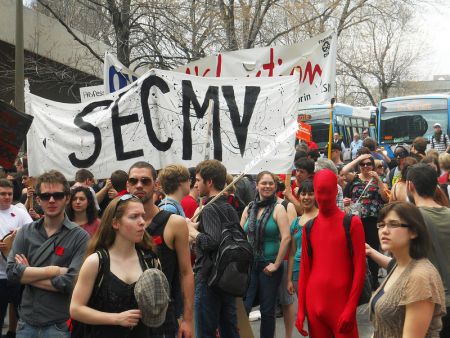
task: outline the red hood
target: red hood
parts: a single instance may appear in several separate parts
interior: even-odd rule
[[[323,214],[328,215],[335,213],[339,210],[336,204],[336,198],[338,190],[337,185],[337,175],[330,170],[324,169],[317,172],[314,176],[314,190],[315,198],[317,202],[319,209],[319,213]]]

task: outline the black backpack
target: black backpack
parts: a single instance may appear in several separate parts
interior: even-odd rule
[[[359,300],[358,305],[365,304],[369,302],[372,294],[372,280],[367,258],[366,259],[366,272],[363,289]],[[350,231],[351,221],[353,214],[345,214],[343,224],[350,256],[353,259],[353,248],[351,236]],[[307,244],[307,248],[308,256],[312,259],[312,249],[310,239],[310,234],[314,223],[316,218],[314,218],[305,223],[305,228]]]
[[[211,287],[215,287],[227,293],[236,297],[242,297],[246,294],[250,281],[251,270],[253,265],[254,256],[252,247],[248,241],[244,231],[238,222],[234,221],[230,221],[216,205],[211,204],[217,214],[219,215],[223,228],[218,249],[216,253],[212,256],[213,266],[206,283]]]

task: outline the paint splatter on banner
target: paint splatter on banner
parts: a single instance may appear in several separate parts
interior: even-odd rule
[[[51,169],[57,169],[71,179],[79,168],[86,168],[92,171],[97,178],[109,177],[114,170],[120,169],[127,170],[134,162],[142,160],[150,162],[157,169],[171,163],[180,163],[193,167],[204,158],[208,118],[205,114],[210,100],[214,102],[211,139],[210,158],[220,159],[231,173],[239,173],[255,158],[263,153],[282,135],[286,135],[250,172],[256,173],[264,169],[285,173],[293,162],[298,90],[298,80],[293,76],[266,78],[202,78],[175,72],[152,70],[128,87],[97,100],[78,104],[66,104],[49,101],[30,94],[27,95],[27,112],[35,117],[33,124],[28,135],[28,146],[30,175],[34,176]]]

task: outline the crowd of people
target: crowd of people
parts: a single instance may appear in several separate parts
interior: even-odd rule
[[[417,138],[412,145],[397,145],[392,159],[370,137],[355,135],[349,161],[343,161],[344,145],[335,134],[330,160],[319,156],[317,150],[304,143],[298,144],[292,173],[288,175],[263,171],[256,176],[247,175],[236,182],[222,163],[216,160],[205,160],[192,169],[174,163],[157,171],[150,163],[141,161],[99,180],[87,169],[80,169],[71,179],[54,170],[30,178],[25,158],[17,159],[15,168],[0,173],[0,320],[3,324],[9,304],[9,337],[185,337],[212,338],[242,337],[238,327],[236,298],[211,282],[211,275],[224,230],[232,224],[242,229],[253,255],[248,287],[242,303],[248,315],[257,304],[261,315],[260,337],[274,338],[277,306],[282,306],[286,338],[292,337],[295,325],[301,334],[313,337],[358,337],[356,311],[367,283],[372,296],[368,304],[375,337],[450,337],[450,210],[449,206],[450,176],[450,154],[440,144],[445,138],[436,139],[430,151],[424,138]]]

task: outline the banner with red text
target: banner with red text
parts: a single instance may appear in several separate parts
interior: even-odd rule
[[[303,42],[290,45],[248,49],[221,53],[217,55],[206,57],[183,66],[178,67],[175,71],[202,77],[271,77],[296,74],[300,86],[298,102],[309,105],[326,103],[334,96],[335,90],[336,63],[337,38],[335,33],[328,31]],[[136,80],[137,75],[125,67],[114,57],[110,55],[105,55],[104,80],[106,93],[113,92],[126,86]]]

